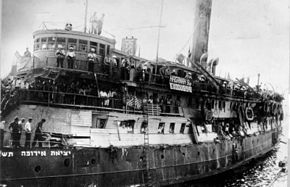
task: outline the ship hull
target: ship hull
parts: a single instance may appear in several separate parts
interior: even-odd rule
[[[144,166],[143,146],[135,146],[119,148],[115,147],[105,148],[56,149],[50,148],[17,149],[5,148],[1,150],[1,184],[6,184],[9,186],[88,186],[118,186],[143,185],[148,182],[144,174],[147,172]],[[187,181],[192,181],[216,175],[236,168],[247,163],[252,160],[262,156],[273,149],[278,141],[280,131],[277,127],[273,129],[256,135],[218,142],[205,143],[185,145],[171,146],[160,145],[149,148],[147,156],[150,168],[149,173],[151,177],[150,182],[155,186],[161,186],[180,183]],[[233,143],[237,147],[233,150]]]

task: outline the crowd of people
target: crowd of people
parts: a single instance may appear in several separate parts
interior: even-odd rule
[[[100,88],[95,84],[93,80],[79,79],[68,80],[64,78],[56,81],[48,79],[36,79],[36,81],[28,85],[28,90],[31,90],[30,95],[26,95],[28,98],[28,100],[32,98],[41,101],[48,101],[53,103],[68,104],[88,105],[97,106],[103,106],[108,107],[114,105],[113,100],[121,100],[122,98],[117,89],[118,88],[111,88],[109,89],[104,87]]]
[[[33,119],[31,118],[22,118],[20,119],[16,116],[13,122],[9,124],[8,128],[11,133],[12,147],[16,148],[20,148],[21,146],[21,134],[24,133],[25,135],[25,140],[24,147],[35,147],[38,142],[38,147],[42,147],[42,142],[45,140],[43,132],[42,127],[46,120],[45,119],[41,119],[36,125],[35,131],[33,139],[32,138],[32,127]],[[4,139],[4,131],[6,123],[5,121],[1,121],[1,147],[3,147]]]

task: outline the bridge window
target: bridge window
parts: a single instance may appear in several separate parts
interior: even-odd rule
[[[38,38],[34,40],[34,50],[39,50],[40,46],[40,42],[39,44],[40,40],[40,38]]]
[[[169,133],[174,133],[175,125],[175,123],[170,123],[169,129]]]
[[[41,38],[41,48],[42,50],[46,50],[47,48],[47,38]]]
[[[103,56],[105,56],[105,45],[104,44],[100,44],[100,49],[99,54]]]
[[[44,43],[48,42],[47,41],[47,38],[41,38],[41,42]]]
[[[57,38],[57,47],[59,47],[59,45],[62,45],[63,48],[66,48],[66,39],[64,38]]]
[[[88,41],[84,40],[79,40],[79,49],[78,50],[80,51],[87,52],[88,45]]]
[[[69,38],[68,41],[68,48],[71,47],[73,47],[76,51],[77,47],[76,49],[77,41],[78,40],[71,38]]]
[[[186,123],[182,123],[181,125],[180,132],[181,133],[183,134],[185,129]]]
[[[164,122],[160,122],[158,128],[158,133],[160,133],[164,134],[164,130],[165,124]]]
[[[40,46],[40,45],[41,44],[37,43],[35,44],[34,45],[34,50],[39,50]]]
[[[41,49],[44,50],[48,49],[47,48],[47,44],[45,43],[41,45]]]
[[[98,52],[97,48],[98,44],[95,42],[90,42],[90,49],[89,49],[90,51],[93,47],[98,55]]]
[[[49,37],[48,40],[48,49],[53,50],[55,49],[55,45],[56,39],[55,37]]]
[[[107,45],[107,55],[111,54],[110,53],[110,45]]]

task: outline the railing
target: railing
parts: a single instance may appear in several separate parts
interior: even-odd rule
[[[123,103],[123,99],[108,97],[101,97],[72,93],[59,92],[55,92],[39,90],[32,90],[20,89],[18,95],[15,99],[17,99],[16,103],[32,103],[50,105],[76,106],[85,107],[101,108],[109,110],[114,110],[126,113],[143,113],[141,108],[137,109],[133,107],[126,107],[126,103]],[[178,106],[171,104],[172,105],[160,104],[147,104],[143,105],[147,109],[151,108],[149,115],[180,115],[180,110]]]
[[[69,68],[67,59],[65,58],[63,62],[63,66],[62,68],[68,70],[76,70],[81,71],[92,72],[100,74],[111,77],[113,76],[119,79],[120,75],[120,71],[118,67],[112,64],[108,64],[104,63],[104,60],[99,61],[94,63],[93,71],[90,70],[89,67],[89,62],[86,60],[75,59],[74,61],[73,68]],[[57,58],[53,56],[49,56],[51,57],[46,57],[46,62],[45,62],[47,67],[60,68],[62,67],[60,67],[57,66]]]
[[[69,136],[67,135],[52,133],[47,132],[39,133],[34,132],[33,134],[32,131],[29,135],[25,133],[25,131],[21,129],[19,132],[15,132],[11,131],[8,129],[4,130],[2,130],[3,136],[1,137],[0,144],[0,148],[6,147],[15,148],[21,148],[26,147],[24,148],[39,147],[49,147],[47,148],[54,147],[60,147],[67,146],[63,140],[69,138]],[[20,138],[24,135],[24,139]],[[4,139],[5,136],[8,139]]]
[[[55,92],[39,90],[28,90],[22,89],[24,90],[19,90],[20,92],[19,97],[20,101],[25,102],[33,102],[44,103],[48,105],[53,104],[75,105],[75,106],[79,105],[104,107],[122,109],[123,107],[122,99],[112,98],[106,97],[98,97],[90,95],[86,95],[74,93],[59,92]]]

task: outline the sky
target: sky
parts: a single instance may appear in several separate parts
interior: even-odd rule
[[[289,29],[288,0],[213,0],[212,7],[208,53],[210,58],[219,57],[220,61],[216,71],[218,75],[225,78],[229,74],[231,78],[249,77],[251,85],[257,84],[257,74],[261,73],[260,80],[266,88],[286,94],[289,87]],[[1,77],[8,74],[12,64],[15,60],[14,54],[16,50],[23,54],[26,47],[33,48],[32,33],[36,30],[42,29],[44,24],[49,29],[63,29],[66,22],[72,22],[74,30],[83,30],[84,22],[85,0],[3,0],[2,4],[1,53]],[[103,30],[104,35],[117,40],[116,48],[120,49],[122,37],[133,36],[137,38],[138,51],[140,50],[141,57],[155,60],[157,48],[157,36],[161,4],[161,0],[88,0],[88,19],[95,11],[99,17],[103,12],[105,16]],[[192,47],[192,36],[194,28],[194,0],[164,0],[160,37],[159,56],[168,60],[174,60],[177,54],[182,53],[187,56],[187,51]]]

